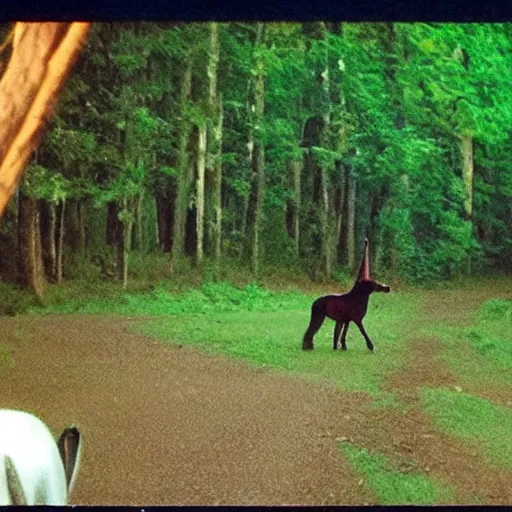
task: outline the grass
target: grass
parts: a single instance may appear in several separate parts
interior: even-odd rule
[[[348,443],[344,442],[339,444],[341,451],[358,473],[363,476],[366,484],[376,496],[378,504],[387,505],[430,505],[453,500],[453,489],[438,483],[428,476],[415,472],[403,473],[396,469],[387,457],[379,453],[370,453],[367,449]]]
[[[512,301],[492,299],[484,303],[476,313],[472,326],[463,325],[469,318],[467,306],[458,308],[450,319],[436,319],[422,312],[423,291],[419,289],[402,290],[391,294],[375,294],[371,299],[365,326],[376,347],[375,354],[369,353],[357,328],[351,326],[347,339],[348,351],[332,353],[333,322],[327,319],[315,338],[315,351],[305,353],[300,349],[302,337],[309,321],[311,301],[320,294],[313,291],[305,293],[291,287],[287,279],[274,281],[273,291],[240,278],[238,287],[224,282],[196,284],[181,278],[174,281],[162,280],[156,285],[134,280],[126,291],[115,283],[72,281],[48,287],[44,305],[38,305],[19,290],[9,289],[0,306],[12,314],[21,309],[35,315],[77,313],[146,316],[134,329],[169,343],[193,346],[209,354],[221,354],[279,371],[288,371],[310,380],[327,381],[347,392],[366,392],[372,397],[374,406],[390,405],[401,408],[393,394],[382,390],[382,385],[387,376],[404,368],[408,344],[416,338],[432,334],[443,341],[443,356],[462,385],[505,387],[512,385],[512,346],[509,341],[512,324]],[[421,407],[431,414],[438,428],[482,449],[490,464],[510,469],[512,465],[512,445],[506,441],[512,439],[512,414],[510,410],[466,393],[434,388],[421,390]],[[424,474],[399,472],[385,456],[350,444],[343,444],[342,451],[356,470],[361,473],[381,504],[436,504],[450,499],[451,490],[438,484]],[[10,362],[10,352],[0,344],[0,365]],[[464,305],[464,291],[449,290],[455,299]]]
[[[466,393],[439,388],[435,389],[423,389],[421,395],[421,406],[431,414],[438,428],[481,449],[490,463],[508,469],[512,469],[512,412],[506,407],[495,405],[484,399]]]
[[[250,300],[252,311],[219,311],[215,303],[208,305],[213,310],[208,315],[184,314],[153,319],[137,327],[138,331],[172,343],[196,346],[210,353],[221,354],[248,361],[254,365],[290,371],[312,380],[327,380],[347,391],[364,391],[381,400],[390,400],[390,396],[379,388],[382,380],[389,372],[398,370],[403,363],[405,340],[401,334],[400,327],[406,318],[415,314],[418,303],[414,296],[405,294],[375,295],[372,299],[368,316],[365,322],[366,328],[375,341],[376,349],[374,354],[369,353],[357,328],[351,327],[347,339],[349,351],[333,354],[332,348],[333,322],[327,319],[315,338],[315,351],[305,353],[301,349],[302,337],[309,322],[310,307],[313,296],[287,293],[262,297],[262,302]],[[239,299],[243,305],[245,299]]]
[[[272,292],[259,286],[255,283],[251,283],[242,288],[238,288],[226,283],[206,283],[198,288],[187,288],[178,293],[164,281],[155,286],[151,291],[139,292],[135,291],[131,292],[112,287],[108,289],[104,296],[93,298],[80,296],[74,297],[67,293],[66,300],[62,300],[58,297],[52,297],[52,304],[45,306],[37,306],[29,309],[29,313],[38,314],[68,314],[73,313],[98,314],[141,315],[156,316],[160,315],[201,314],[211,314],[227,312],[256,311],[274,311],[308,307],[312,299],[298,291]]]
[[[442,340],[447,348],[443,355],[444,359],[463,384],[495,387],[512,386],[512,345],[510,341],[510,333],[512,329],[512,300],[504,300],[492,299],[483,303],[477,311],[475,319],[469,327],[448,326],[440,325],[430,330],[433,334]]]

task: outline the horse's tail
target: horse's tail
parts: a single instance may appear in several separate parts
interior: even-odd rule
[[[306,332],[304,335],[302,349],[305,350],[313,350],[313,338],[316,333],[320,328],[325,318],[326,314],[326,302],[325,297],[321,297],[314,301],[311,308],[311,316],[310,323]]]

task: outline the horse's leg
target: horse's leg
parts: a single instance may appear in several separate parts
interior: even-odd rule
[[[372,351],[374,350],[374,348],[373,344],[365,330],[363,325],[362,322],[362,321],[358,322],[357,321],[357,326],[358,326],[361,333],[365,339],[366,343],[368,349]]]
[[[326,315],[325,315],[323,303],[314,302],[312,306],[311,313],[311,318],[310,323],[306,332],[304,335],[302,349],[305,350],[313,350],[313,338],[316,333],[320,328],[324,320]]]
[[[346,343],[346,337],[350,321],[347,321],[344,326],[344,328],[341,337],[341,346],[342,350],[347,350]]]
[[[337,350],[341,331],[344,324],[343,322],[336,321],[335,330],[334,328],[333,345],[333,350]]]

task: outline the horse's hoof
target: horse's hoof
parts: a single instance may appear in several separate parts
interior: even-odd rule
[[[302,350],[306,351],[313,350],[313,347],[311,346],[304,346],[303,345]]]

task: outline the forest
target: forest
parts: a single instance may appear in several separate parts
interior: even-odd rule
[[[370,240],[372,272],[385,278],[417,283],[479,273],[511,271],[512,254],[512,109],[510,99],[512,76],[512,25],[505,23],[348,23],[342,22],[210,23],[150,22],[95,23],[45,132],[0,223],[0,281],[20,285],[42,299],[47,284],[77,277],[77,266],[102,278],[129,284],[133,257],[151,264],[154,256],[166,257],[169,279],[190,267],[206,279],[228,279],[233,266],[242,267],[259,280],[268,267],[287,269],[320,281],[355,272],[365,236]],[[4,44],[0,58],[0,75],[5,69],[9,47]],[[5,41],[10,25],[0,26],[0,40]]]
[[[0,428],[0,471],[8,485],[0,486],[0,505],[40,499],[53,483],[61,487],[59,501],[82,505],[478,505],[512,504],[512,293],[512,23],[285,22],[93,22],[0,24],[0,410],[9,429]],[[40,458],[28,453],[17,410],[41,419],[51,432],[38,447],[53,446],[52,470],[63,467],[53,479]],[[84,455],[76,487],[65,464]],[[73,437],[50,439],[64,428]],[[77,450],[83,432],[86,449]],[[56,505],[48,492],[45,504]]]

